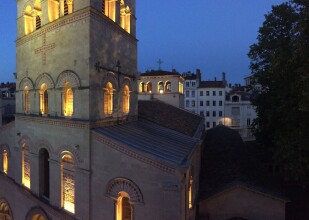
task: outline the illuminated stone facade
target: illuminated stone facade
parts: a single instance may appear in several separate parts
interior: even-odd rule
[[[135,148],[135,143],[142,144],[148,150],[152,145],[138,136],[130,143],[125,143],[126,137],[117,140],[114,135],[122,135],[121,131],[103,135],[98,128],[117,128],[123,126],[141,126],[145,122],[138,119],[138,91],[136,22],[135,13],[135,0],[18,0],[17,24],[18,30],[18,38],[16,42],[17,62],[16,116],[15,121],[0,128],[0,202],[4,208],[0,212],[0,218],[5,215],[5,219],[47,220],[74,219],[146,219],[187,219],[194,216],[197,196],[201,129],[197,127],[198,138],[176,133],[170,129],[166,130],[167,134],[177,134],[173,141],[177,144],[178,137],[188,140],[189,144],[183,162],[180,158],[175,162],[167,160],[173,156],[165,158],[163,152],[160,157],[156,155],[156,148],[149,151]],[[194,170],[195,178],[192,197],[193,205],[189,210],[188,201],[188,190],[189,178]],[[148,135],[151,139],[154,135],[149,131]],[[161,143],[168,146],[169,140]],[[152,127],[156,127],[155,123],[150,123]]]

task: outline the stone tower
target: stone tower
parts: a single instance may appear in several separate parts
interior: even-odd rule
[[[15,167],[22,167],[21,172],[11,170],[10,174],[15,181],[31,190],[36,195],[47,200],[52,206],[61,208],[75,215],[78,219],[89,219],[90,213],[89,203],[91,184],[91,129],[101,126],[123,123],[136,120],[137,116],[137,45],[135,23],[135,0],[17,0],[18,16],[17,20],[18,38],[16,43],[17,59],[16,132],[16,159]]]

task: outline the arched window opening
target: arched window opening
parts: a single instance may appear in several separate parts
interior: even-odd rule
[[[145,92],[145,83],[143,82],[142,81],[139,85],[139,91],[141,92]]]
[[[8,154],[6,150],[4,150],[2,156],[3,167],[3,171],[6,175],[8,172]]]
[[[40,214],[35,214],[32,218],[31,220],[46,220],[44,216]]]
[[[112,114],[113,112],[113,87],[111,83],[109,81],[106,86],[107,87],[103,89],[105,90],[104,93],[104,113],[107,114]]]
[[[130,107],[130,93],[129,88],[126,84],[124,87],[123,94],[123,112],[125,113],[129,113]]]
[[[128,194],[125,192],[121,192],[120,191],[119,196],[115,205],[117,207],[115,208],[116,214],[116,219],[114,220],[132,220],[132,207],[130,203],[130,199]]]
[[[47,86],[44,82],[41,86],[40,90],[39,94],[40,92],[40,113],[44,115],[44,114],[48,114],[48,95]]]
[[[29,33],[33,32],[34,28],[32,12],[32,8],[31,6],[27,6],[24,13],[24,27],[25,35],[29,34]]]
[[[25,113],[29,113],[30,111],[30,95],[28,86],[25,86],[24,90],[23,94],[24,92],[24,111]]]
[[[3,220],[1,219],[6,220],[12,220],[12,216],[11,211],[8,204],[4,200],[0,200],[0,219]]]
[[[73,110],[74,98],[74,94],[72,89],[70,85],[71,84],[67,82],[64,84],[63,97],[63,112],[64,116],[68,116],[69,117],[73,115]]]
[[[74,9],[74,0],[64,0],[63,3],[63,7],[62,12],[63,10],[63,16],[69,15],[69,14],[73,13]]]
[[[29,145],[28,147],[25,143],[22,147],[22,184],[26,187],[30,189],[30,158]]]
[[[163,94],[164,92],[164,86],[163,82],[159,82],[158,85],[158,93]]]
[[[239,102],[239,96],[236,95],[232,97],[232,102]]]
[[[45,149],[41,149],[39,153],[39,189],[40,195],[49,198],[49,181],[49,154],[47,150]]]
[[[51,22],[59,18],[60,16],[60,4],[59,0],[48,0],[48,17],[50,22]]]
[[[62,182],[61,186],[62,190],[62,207],[66,210],[72,213],[75,213],[75,188],[74,167],[74,161],[73,157],[69,154],[65,154],[62,158],[61,165],[61,170]]]
[[[150,82],[148,82],[146,86],[146,92],[148,93],[152,93],[152,83]]]
[[[37,15],[36,18],[36,30],[40,29],[41,27],[41,20],[40,16]]]
[[[189,209],[191,209],[193,205],[193,200],[192,202],[193,195],[192,188],[193,182],[193,178],[194,177],[190,176],[189,184],[188,193],[188,203]]]
[[[129,33],[130,33],[131,28],[130,24],[131,22],[131,14],[129,6],[128,5],[125,9],[125,25],[124,29]]]
[[[168,80],[165,84],[165,90],[164,88],[165,92],[171,92],[171,82],[169,81]]]

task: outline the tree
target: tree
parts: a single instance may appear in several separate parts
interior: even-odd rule
[[[253,131],[258,141],[263,148],[271,151],[273,158],[273,163],[275,167],[279,167],[284,177],[298,181],[303,184],[307,184],[309,179],[309,83],[308,79],[309,71],[309,42],[309,31],[308,0],[294,0],[294,2],[284,3],[280,5],[272,7],[272,11],[265,16],[265,20],[259,31],[257,42],[250,47],[249,56],[251,60],[250,66],[254,79],[254,84],[259,85],[259,89],[253,98],[252,103],[256,108],[258,117],[254,122]]]

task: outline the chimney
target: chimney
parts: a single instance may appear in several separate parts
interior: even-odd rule
[[[173,68],[172,71],[174,73],[178,72],[176,70],[176,69]]]
[[[200,69],[196,69],[196,75],[198,80],[201,81],[201,74]]]
[[[226,82],[226,73],[224,72],[222,72],[222,80],[225,85]]]
[[[217,81],[217,78],[215,76],[214,81]]]

